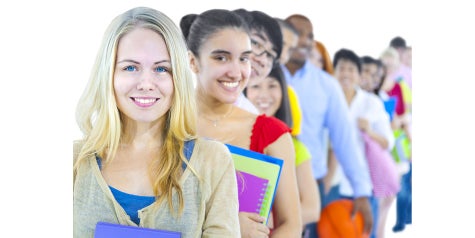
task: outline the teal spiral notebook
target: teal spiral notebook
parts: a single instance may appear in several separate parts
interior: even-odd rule
[[[232,155],[236,171],[236,174],[238,182],[238,189],[243,192],[242,184],[240,185],[244,180],[239,181],[239,179],[247,177],[248,181],[245,185],[247,190],[256,192],[252,195],[245,195],[241,194],[239,198],[239,203],[240,209],[248,209],[252,211],[260,206],[259,212],[260,216],[265,217],[265,224],[267,224],[272,207],[279,180],[284,160],[276,158],[260,153],[227,144],[226,144]]]

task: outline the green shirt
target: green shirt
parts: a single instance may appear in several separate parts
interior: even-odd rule
[[[297,167],[301,164],[307,160],[311,159],[311,155],[309,151],[305,145],[300,141],[294,137],[292,137],[293,143],[294,143],[295,153],[295,158],[296,167]]]

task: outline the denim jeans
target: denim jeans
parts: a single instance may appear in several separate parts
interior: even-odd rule
[[[404,225],[412,223],[412,161],[409,165],[409,170],[406,174],[402,176],[401,183],[401,188],[397,195],[396,202],[396,223],[392,230],[396,232],[404,230]]]
[[[321,200],[321,208],[325,207],[331,202],[340,198],[340,194],[339,191],[340,185],[336,185],[332,187],[327,195],[324,195],[324,187],[322,183],[319,183],[319,189]]]
[[[313,222],[305,225],[304,231],[302,235],[302,238],[318,238],[317,227],[317,223],[315,222]]]

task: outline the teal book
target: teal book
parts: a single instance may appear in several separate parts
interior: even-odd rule
[[[265,218],[265,224],[267,224],[274,200],[275,195],[278,185],[284,161],[281,159],[227,144],[226,144],[232,155],[236,172],[238,183],[238,192],[243,192],[243,182],[246,187],[244,189],[252,191],[257,194],[247,195],[239,195],[239,202],[240,210],[245,211],[245,209],[251,209],[258,208],[256,213]]]

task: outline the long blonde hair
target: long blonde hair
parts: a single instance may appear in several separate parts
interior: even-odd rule
[[[154,158],[149,172],[152,178],[154,194],[157,198],[157,208],[166,198],[170,209],[173,213],[172,191],[177,190],[179,202],[179,213],[182,213],[184,205],[183,198],[183,193],[179,184],[179,180],[182,170],[182,162],[189,165],[183,153],[184,141],[196,138],[196,125],[197,113],[192,77],[190,69],[186,44],[180,30],[169,17],[154,9],[143,7],[138,7],[129,10],[114,18],[106,30],[94,64],[90,78],[82,95],[79,100],[76,111],[76,121],[84,136],[81,147],[74,165],[74,178],[76,175],[78,166],[91,156],[98,155],[106,162],[110,161],[115,155],[123,133],[121,117],[114,94],[113,79],[117,54],[118,41],[126,34],[136,28],[144,28],[153,30],[162,36],[164,40],[171,59],[174,88],[174,94],[171,107],[168,112],[163,133],[164,142],[160,155],[161,160]]]

